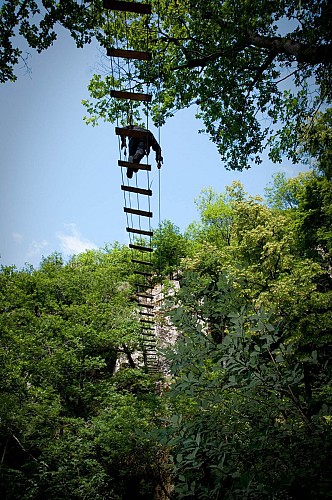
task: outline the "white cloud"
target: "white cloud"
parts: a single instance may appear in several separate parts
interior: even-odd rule
[[[78,254],[83,252],[86,250],[95,249],[99,248],[95,244],[87,239],[83,238],[80,232],[77,227],[73,222],[69,224],[64,224],[65,229],[65,233],[59,232],[56,235],[56,236],[60,242],[61,250],[64,254],[69,255]]]
[[[22,242],[24,238],[24,236],[23,235],[19,233],[14,232],[13,231],[12,236],[15,242],[19,243],[18,244],[22,243]]]
[[[30,258],[41,255],[42,251],[49,245],[47,241],[45,240],[43,240],[39,242],[35,241],[32,241],[32,244],[31,242],[27,256],[29,258]]]

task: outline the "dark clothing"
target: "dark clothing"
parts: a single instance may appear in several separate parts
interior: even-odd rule
[[[150,153],[150,148],[152,147],[156,154],[156,160],[158,168],[161,168],[161,164],[163,160],[161,153],[161,149],[158,143],[152,133],[146,129],[142,127],[130,125],[124,128],[147,132],[146,139],[130,137],[129,140],[129,162],[139,164],[143,157]],[[138,172],[138,169],[127,168],[127,177],[131,178],[134,172]],[[126,138],[122,136],[122,147],[126,147]]]
[[[129,157],[132,157],[134,163],[139,163],[141,159],[145,156],[147,147],[146,149],[145,141],[141,139],[135,138],[129,138]]]

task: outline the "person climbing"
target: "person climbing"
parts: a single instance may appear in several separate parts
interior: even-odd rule
[[[142,158],[150,153],[150,146],[155,151],[156,155],[156,160],[158,169],[160,169],[163,161],[163,157],[161,155],[161,150],[160,146],[151,132],[143,127],[135,125],[129,125],[123,128],[128,129],[135,130],[139,131],[146,132],[146,138],[129,137],[129,152],[128,163],[134,163],[139,164]],[[132,178],[134,172],[137,173],[139,169],[127,167],[127,177]],[[126,137],[122,135],[121,142],[121,148],[126,148]]]

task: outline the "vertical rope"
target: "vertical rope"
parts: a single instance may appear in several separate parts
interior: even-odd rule
[[[158,76],[157,81],[158,103],[158,140],[159,146],[161,143],[161,127],[160,123],[161,103],[161,97],[160,93],[161,89],[161,71],[160,56],[158,51]],[[161,169],[159,169],[158,176],[158,225],[161,231]],[[160,0],[158,0],[157,5],[158,12],[157,13],[157,41],[158,47],[160,40]],[[161,248],[159,251],[159,272],[161,275]]]

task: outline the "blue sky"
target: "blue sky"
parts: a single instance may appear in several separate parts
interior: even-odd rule
[[[125,216],[123,212],[123,195],[120,190],[121,176],[118,164],[118,143],[112,124],[102,124],[94,128],[83,123],[84,109],[80,101],[88,97],[87,84],[100,63],[101,51],[95,44],[79,50],[64,30],[59,29],[59,36],[53,47],[40,54],[32,54],[29,60],[31,75],[22,67],[17,71],[18,79],[15,83],[6,83],[0,87],[0,135],[1,139],[0,158],[0,264],[21,267],[27,262],[37,266],[42,256],[58,251],[67,256],[81,252],[89,248],[98,248],[116,240],[128,244]],[[165,163],[161,171],[161,219],[169,219],[183,230],[197,217],[194,201],[203,187],[212,186],[218,193],[234,180],[240,180],[250,194],[262,194],[273,173],[282,170],[292,177],[301,169],[287,161],[282,165],[273,165],[268,161],[243,173],[228,172],[223,167],[216,149],[207,136],[197,134],[201,124],[194,118],[195,108],[177,113],[161,130],[161,144]],[[156,226],[158,222],[158,173],[153,180],[153,210],[156,215],[151,225]]]

